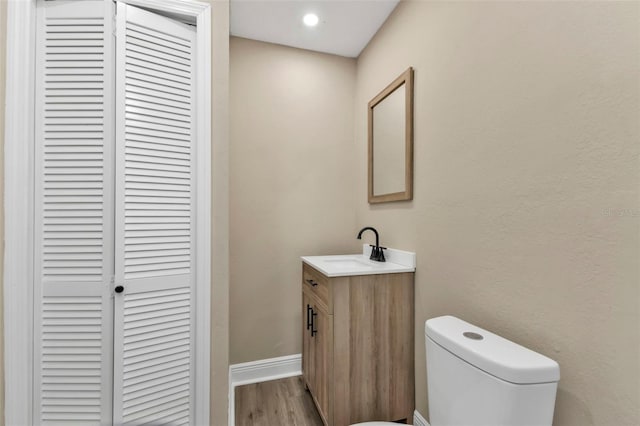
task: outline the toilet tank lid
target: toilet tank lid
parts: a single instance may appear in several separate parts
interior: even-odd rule
[[[435,342],[457,356],[474,366],[492,375],[509,382],[519,384],[527,384],[557,382],[560,377],[559,366],[556,361],[471,324],[452,316],[443,316],[427,320],[425,324],[425,334]]]

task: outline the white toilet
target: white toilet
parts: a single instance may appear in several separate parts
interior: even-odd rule
[[[555,361],[496,335],[452,316],[443,316],[426,321],[425,329],[430,426],[550,426],[552,423],[559,372],[559,366]],[[396,424],[385,422],[366,422],[358,426],[387,426]]]

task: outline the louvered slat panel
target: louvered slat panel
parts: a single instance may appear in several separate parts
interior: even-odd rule
[[[184,50],[190,50],[192,46],[192,40],[186,38],[182,38],[163,33],[162,31],[155,31],[151,33],[146,31],[146,26],[139,23],[129,21],[129,24],[127,28],[127,33],[139,39],[147,40],[152,43]]]
[[[137,334],[125,333],[123,360],[125,374],[123,378],[123,419],[125,423],[140,424],[147,421],[156,422],[165,421],[162,415],[168,404],[176,403],[176,407],[187,407],[190,396],[189,382],[190,378],[189,358],[191,354],[190,340],[191,336],[190,288],[162,291],[152,291],[124,297],[124,330],[140,330]],[[182,357],[182,363],[176,365],[176,356]],[[174,365],[173,369],[166,369],[170,365]],[[134,374],[144,369],[144,373]],[[176,328],[176,323],[182,324]]]
[[[144,245],[155,245],[163,242],[172,243],[182,236],[181,242],[190,239],[191,226],[190,219],[191,194],[190,189],[190,145],[173,147],[165,144],[155,144],[151,141],[145,142],[138,142],[136,137],[127,135],[126,149],[127,175],[135,176],[142,175],[148,177],[146,186],[141,187],[129,178],[125,184],[126,206],[127,213],[125,219],[125,278],[141,278],[172,273],[190,273],[190,247],[185,247],[159,259],[155,257],[142,258],[138,257],[130,258],[128,255],[135,245],[136,251],[145,250]],[[139,132],[148,137],[169,137],[190,142],[190,124],[155,118],[146,121],[134,120],[140,116],[128,116],[126,122],[130,133]],[[180,227],[171,226],[142,229],[130,221],[132,211],[159,210],[184,211],[183,215],[174,215],[184,224]],[[183,88],[191,86],[190,78],[180,77],[172,77],[178,81],[164,80],[165,85]],[[166,173],[171,173],[173,187],[168,187],[165,179]],[[190,105],[182,110],[185,117],[191,115]],[[154,216],[146,218],[142,215],[144,223],[153,223]],[[145,71],[127,62],[126,67],[134,67],[138,71]],[[155,72],[147,76],[148,79],[158,78]],[[166,236],[167,239],[153,237],[158,235]],[[132,43],[140,43],[139,39],[133,39]],[[127,100],[127,107],[136,108],[136,105],[129,105]],[[156,95],[167,95],[164,91]],[[131,73],[126,80],[130,82]],[[167,90],[165,86],[158,90]]]
[[[70,210],[93,211],[99,219],[103,210],[104,196],[104,115],[102,109],[84,113],[83,117],[76,116],[67,109],[59,109],[58,105],[75,104],[80,112],[89,101],[104,105],[104,72],[95,72],[105,67],[104,17],[67,19],[50,16],[45,20],[44,53],[44,96],[46,111],[43,121],[43,166],[44,172],[42,200],[44,247],[49,248],[67,239],[72,239],[80,252],[84,248],[103,246],[103,229],[101,219],[91,225],[71,220],[61,223],[59,215],[57,220],[51,220],[49,213]],[[42,257],[42,273],[44,281],[103,281],[103,260],[88,262],[83,259],[62,259],[50,255],[51,250],[44,250]],[[63,78],[50,79],[50,72],[72,61],[77,68],[68,68]],[[90,178],[96,185],[81,188]],[[60,191],[60,184],[69,189]]]
[[[41,419],[44,424],[56,420],[81,420],[99,425],[101,418],[101,371],[102,349],[101,344],[102,336],[101,329],[103,317],[101,297],[58,297],[50,296],[44,298],[42,305],[41,399]]]
[[[136,384],[167,375],[173,374],[177,372],[189,370],[190,366],[189,358],[184,356],[181,358],[174,359],[170,361],[165,360],[164,362],[159,365],[142,367],[135,369],[129,369],[129,371],[125,373],[124,377],[132,384]]]
[[[160,112],[170,113],[179,116],[184,116],[184,109],[182,109],[183,105],[179,104],[174,104],[165,101],[161,103],[156,99],[152,97],[146,97],[142,95],[137,95],[134,93],[128,93],[128,98],[127,106],[132,108],[137,107],[144,109],[156,111],[161,108]]]

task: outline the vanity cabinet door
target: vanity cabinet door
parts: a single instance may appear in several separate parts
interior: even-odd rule
[[[330,393],[333,359],[333,316],[329,314],[324,304],[320,302],[314,294],[305,289],[302,294],[302,339],[303,343],[302,358],[302,370],[304,379],[325,425],[333,425],[332,406],[332,401],[330,401]]]
[[[314,378],[314,388],[312,391],[317,403],[318,408],[325,424],[329,425],[333,424],[332,405],[330,399],[330,380],[333,376],[333,318],[324,307],[318,304],[314,304],[313,309],[314,314],[313,318],[312,341],[312,350],[314,361],[314,371],[312,375]]]
[[[312,344],[313,343],[313,339],[311,335],[311,324],[313,308],[313,302],[305,291],[302,294],[302,340],[303,344],[302,357],[302,367],[303,377],[309,390],[313,393],[314,391],[315,367],[315,356]]]

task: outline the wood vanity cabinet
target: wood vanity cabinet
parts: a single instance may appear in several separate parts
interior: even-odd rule
[[[414,408],[414,273],[401,273],[336,277],[330,278],[303,262],[302,275],[302,326],[303,338],[302,369],[305,382],[325,425],[330,426],[347,426],[355,423],[369,421],[412,421]]]

